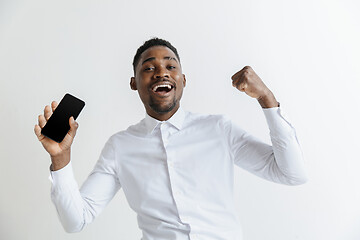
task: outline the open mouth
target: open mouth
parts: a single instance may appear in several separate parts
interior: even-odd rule
[[[170,92],[174,89],[174,87],[171,83],[167,82],[163,83],[160,83],[156,84],[152,87],[152,91],[158,94],[163,95],[164,95]]]

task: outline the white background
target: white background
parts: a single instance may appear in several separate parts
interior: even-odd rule
[[[303,186],[289,187],[267,182],[237,168],[235,176],[235,200],[244,231],[245,240],[275,239],[280,240],[298,239],[311,240],[360,240],[360,177],[359,150],[360,32],[359,1],[280,1],[161,1],[69,0],[59,1],[37,0],[30,1],[14,0],[0,0],[0,119],[1,123],[0,162],[0,239],[8,240],[43,239],[141,239],[141,233],[137,226],[136,216],[129,207],[122,192],[118,193],[103,213],[80,233],[68,234],[64,232],[50,199],[49,165],[50,159],[33,133],[34,126],[45,105],[60,99],[67,91],[84,100],[86,105],[78,120],[80,126],[73,146],[72,159],[76,178],[81,185],[93,167],[105,142],[113,134],[144,118],[144,109],[137,93],[129,89],[129,81],[132,74],[132,60],[137,48],[150,37],[157,36],[168,40],[178,49],[187,81],[182,103],[186,110],[203,113],[227,114],[242,127],[269,143],[268,129],[261,108],[257,101],[231,87],[231,76],[246,65],[251,65],[275,95],[297,130],[309,171],[310,181]]]

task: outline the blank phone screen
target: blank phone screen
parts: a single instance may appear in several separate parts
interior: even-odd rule
[[[43,128],[41,132],[43,135],[55,141],[60,143],[64,138],[70,129],[69,119],[72,115],[76,121],[76,119],[85,105],[85,102],[67,93],[63,98]]]

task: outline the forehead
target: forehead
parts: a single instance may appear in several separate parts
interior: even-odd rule
[[[142,53],[140,59],[140,63],[146,59],[152,57],[162,59],[165,57],[172,57],[178,60],[175,54],[172,50],[165,46],[155,46],[149,48]]]

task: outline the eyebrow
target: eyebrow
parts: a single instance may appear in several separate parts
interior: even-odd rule
[[[162,59],[171,60],[176,60],[174,61],[178,62],[176,58],[168,56],[166,56]],[[142,65],[146,62],[150,61],[155,60],[155,57],[151,57],[147,59],[142,62]]]

